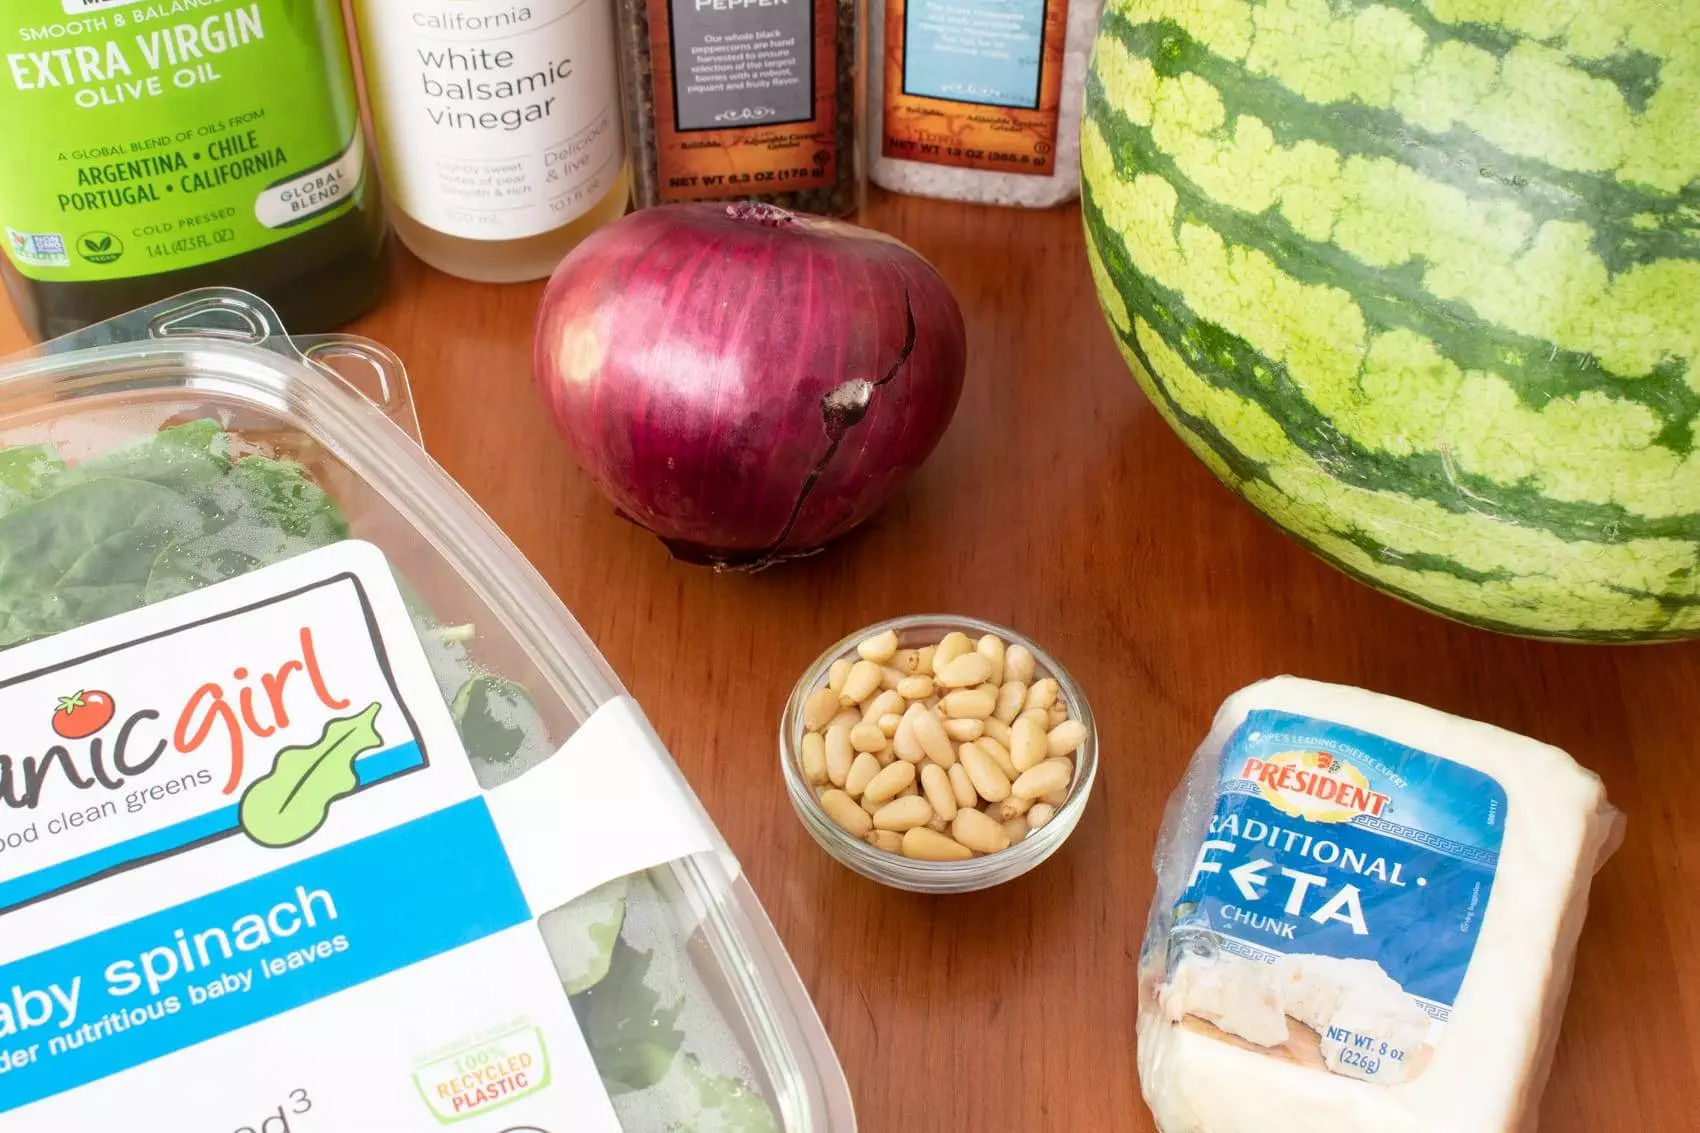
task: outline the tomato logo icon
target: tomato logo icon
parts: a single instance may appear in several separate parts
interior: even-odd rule
[[[101,691],[79,691],[71,696],[60,698],[52,720],[52,727],[56,734],[65,739],[78,740],[90,737],[110,723],[115,713],[114,702],[109,694]]]

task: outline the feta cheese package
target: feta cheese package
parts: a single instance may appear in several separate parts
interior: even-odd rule
[[[1620,839],[1622,818],[1607,802],[1601,781],[1557,748],[1491,726],[1364,690],[1280,676],[1230,696],[1168,805],[1154,861],[1158,881],[1141,958],[1137,1056],[1143,1092],[1162,1133],[1501,1133],[1533,1130],[1559,1027],[1592,876]]]

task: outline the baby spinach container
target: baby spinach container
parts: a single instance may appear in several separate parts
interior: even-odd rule
[[[268,306],[247,293],[215,288],[161,303],[0,364],[0,720],[0,1083],[0,1125],[14,1133],[98,1127],[122,1113],[132,1128],[511,1133],[848,1133],[856,1124],[843,1075],[809,998],[760,904],[656,736],[568,611],[489,519],[422,450],[401,364],[380,345],[345,335],[289,339]]]

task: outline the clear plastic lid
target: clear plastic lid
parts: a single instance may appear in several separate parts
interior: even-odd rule
[[[403,369],[393,353],[370,341],[343,336],[290,339],[265,303],[241,291],[195,292],[47,344],[0,366],[0,651],[351,538],[376,545],[395,571],[442,696],[451,710],[481,786],[490,790],[548,759],[603,705],[627,694],[551,589],[479,508],[422,450]],[[621,1126],[627,1133],[853,1131],[856,1123],[842,1071],[798,976],[754,894],[728,857],[706,852],[623,878],[542,916],[538,922]],[[8,579],[5,516],[53,494],[58,474],[97,467],[106,475],[152,480],[179,492],[207,518],[197,550],[144,583],[81,588],[73,599]],[[233,491],[220,472],[241,467],[260,471],[265,492]],[[187,449],[198,463],[196,477],[182,477],[178,457]]]

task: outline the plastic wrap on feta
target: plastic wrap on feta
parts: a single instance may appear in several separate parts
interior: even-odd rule
[[[1167,807],[1154,863],[1159,880],[1142,952],[1138,1036],[1141,1086],[1162,1133],[1496,1133],[1532,1130],[1558,1032],[1593,873],[1616,846],[1622,825],[1599,780],[1558,749],[1500,729],[1364,690],[1281,677],[1243,689],[1228,699]]]

